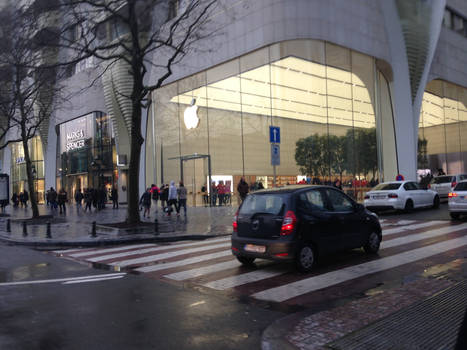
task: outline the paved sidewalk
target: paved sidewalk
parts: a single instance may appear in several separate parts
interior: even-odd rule
[[[233,206],[217,207],[198,207],[188,208],[186,218],[182,212],[178,218],[173,212],[171,217],[167,217],[159,206],[157,214],[152,206],[150,218],[142,218],[142,222],[154,223],[156,216],[158,220],[158,235],[154,234],[153,225],[148,226],[147,233],[133,234],[126,234],[103,231],[99,229],[99,224],[123,222],[126,217],[126,206],[121,205],[119,209],[113,209],[109,205],[103,210],[84,213],[81,209],[79,213],[74,205],[68,205],[66,214],[59,214],[58,210],[53,211],[45,205],[39,205],[41,215],[53,215],[51,230],[51,238],[47,238],[47,230],[46,223],[27,225],[28,236],[23,235],[22,221],[31,217],[31,208],[17,208],[7,207],[6,212],[9,216],[0,216],[0,241],[16,244],[35,246],[86,246],[135,242],[171,241],[189,239],[201,239],[216,236],[231,234],[233,217],[237,208]],[[94,220],[98,226],[97,237],[91,237],[92,224]],[[11,220],[11,232],[7,232],[7,219]]]

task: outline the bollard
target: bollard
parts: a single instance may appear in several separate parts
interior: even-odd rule
[[[154,223],[154,231],[155,235],[159,235],[159,233],[158,220],[156,216]]]
[[[51,224],[52,223],[48,222],[45,224],[47,225],[46,238],[52,238],[51,233]]]
[[[11,232],[11,224],[10,219],[7,219],[6,230],[7,232]]]
[[[28,234],[27,229],[27,225],[25,221],[23,223],[23,236],[27,236]]]
[[[96,226],[96,221],[93,221],[92,224],[92,229],[91,236],[93,237],[97,237]]]

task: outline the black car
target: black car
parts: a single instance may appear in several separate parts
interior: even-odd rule
[[[363,247],[366,253],[377,253],[382,239],[381,227],[377,215],[366,210],[363,205],[357,203],[337,188],[325,186],[308,186],[298,185],[268,190],[264,190],[248,195],[236,214],[233,224],[232,245],[232,252],[242,264],[252,264],[255,258],[278,260],[295,260],[298,269],[305,272],[310,271],[319,255],[350,249]]]

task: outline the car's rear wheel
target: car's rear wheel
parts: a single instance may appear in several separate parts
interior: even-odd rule
[[[410,199],[408,199],[405,204],[404,211],[407,213],[409,213],[413,211],[414,207],[413,201]]]
[[[373,231],[372,231],[369,236],[367,243],[363,246],[364,250],[367,254],[375,254],[379,251],[381,240],[381,239],[377,232]]]
[[[460,215],[461,214],[457,213],[451,212],[450,215],[451,218],[455,220],[459,219]]]
[[[244,265],[251,266],[254,262],[255,260],[256,259],[251,257],[237,256],[237,260]]]
[[[316,252],[314,247],[310,244],[303,244],[300,248],[297,254],[296,259],[296,265],[298,270],[302,272],[310,272],[312,269],[315,263],[316,259]]]
[[[438,195],[437,194],[434,198],[433,203],[433,208],[435,209],[439,208],[440,204],[440,199]]]

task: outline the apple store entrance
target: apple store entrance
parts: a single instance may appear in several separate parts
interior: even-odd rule
[[[178,159],[180,162],[180,178],[187,190],[188,195],[187,204],[191,206],[211,206],[211,201],[206,197],[208,196],[207,192],[210,187],[206,184],[212,182],[211,161],[211,156],[207,154],[202,154],[194,153],[194,154],[177,157],[168,158],[168,160],[174,160]],[[189,166],[185,166],[185,162],[193,162]],[[202,162],[196,162],[196,160],[202,160]]]

